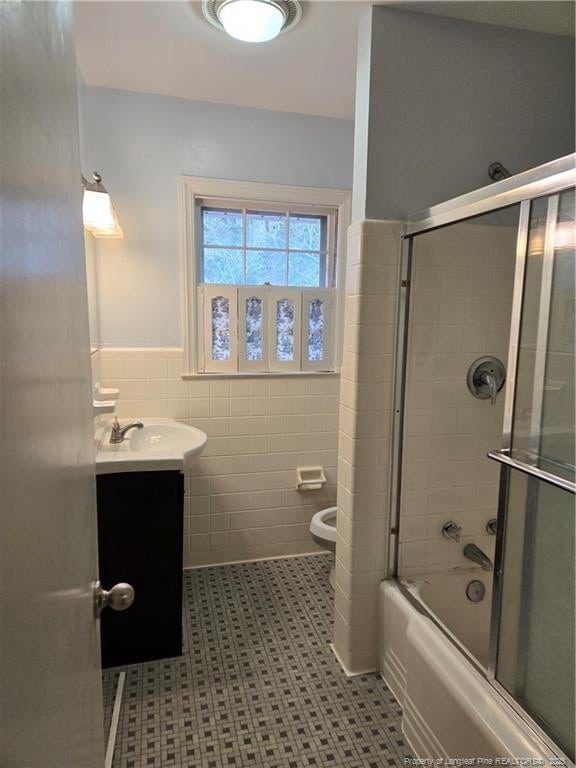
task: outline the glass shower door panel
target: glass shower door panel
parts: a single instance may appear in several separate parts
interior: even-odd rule
[[[526,261],[515,393],[511,451],[512,457],[570,480],[574,480],[575,451],[574,322],[575,251],[576,233],[574,219],[574,189],[557,196],[535,200],[532,206]]]
[[[575,575],[574,568],[574,496],[568,492],[516,470],[509,471],[505,543],[503,556],[500,633],[495,677],[521,705],[559,745],[568,756],[574,759],[574,657],[575,651],[574,628]]]
[[[575,256],[576,236],[575,213],[575,196],[574,189],[560,195],[557,222],[554,231],[554,252],[548,333],[542,407],[542,430],[539,454],[565,468],[565,473],[574,477],[575,455],[575,296]]]
[[[504,510],[503,546],[499,564],[500,582],[498,648],[495,663],[495,677],[567,755],[574,758],[574,628],[575,624],[574,555],[575,518],[574,397],[574,296],[575,266],[574,190],[532,202],[526,252],[514,394],[510,458],[513,462],[503,468]]]

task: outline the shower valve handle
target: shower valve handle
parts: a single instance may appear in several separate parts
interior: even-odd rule
[[[488,387],[491,404],[495,405],[498,392],[498,387],[497,383],[496,378],[492,373],[484,371],[480,376],[480,381]]]
[[[453,521],[450,521],[443,524],[442,529],[442,533],[445,538],[455,540],[453,541],[459,542],[462,529],[463,528]]]

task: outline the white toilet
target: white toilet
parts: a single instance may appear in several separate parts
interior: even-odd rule
[[[315,542],[323,548],[335,553],[336,547],[336,533],[337,507],[333,506],[322,510],[316,513],[312,518],[310,524],[310,532]],[[329,579],[330,584],[334,589],[334,573],[335,567],[333,561]]]

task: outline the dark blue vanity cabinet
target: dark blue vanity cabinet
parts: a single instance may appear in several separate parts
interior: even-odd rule
[[[106,609],[101,616],[102,667],[123,665],[182,655],[182,575],[184,479],[180,471],[152,471],[97,475],[97,502],[100,581],[105,589],[123,581],[132,584],[136,596],[131,607],[121,613]]]

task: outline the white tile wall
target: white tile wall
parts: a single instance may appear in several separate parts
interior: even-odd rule
[[[388,490],[390,437],[391,433],[393,364],[400,247],[400,226],[397,222],[365,221],[350,227],[346,287],[344,351],[341,383],[338,482],[338,505],[334,639],[334,649],[345,668],[354,673],[377,668],[377,587],[386,573],[387,535],[389,528]]]
[[[205,451],[186,478],[184,533],[184,565],[191,566],[305,553],[319,550],[308,533],[310,518],[318,510],[335,503],[338,423],[339,377],[321,376],[182,380],[183,350],[169,348],[103,349],[98,353],[97,364],[102,386],[120,387],[120,397],[117,410],[118,418],[172,417],[202,429],[209,437]],[[323,464],[328,481],[326,490],[306,493],[296,491],[296,467]]]
[[[488,450],[500,447],[505,390],[501,391],[496,404],[474,398],[467,389],[466,376],[469,365],[481,355],[495,355],[507,365],[515,254],[516,231],[515,227],[463,224],[416,237],[413,253],[412,311],[409,326],[404,455],[404,481],[400,529],[400,574],[409,576],[470,563],[461,555],[465,544],[473,541],[492,558],[494,553],[494,538],[485,532],[486,521],[496,516],[499,472],[498,465],[485,457]],[[444,538],[441,533],[442,523],[453,520],[464,528],[460,544]]]

